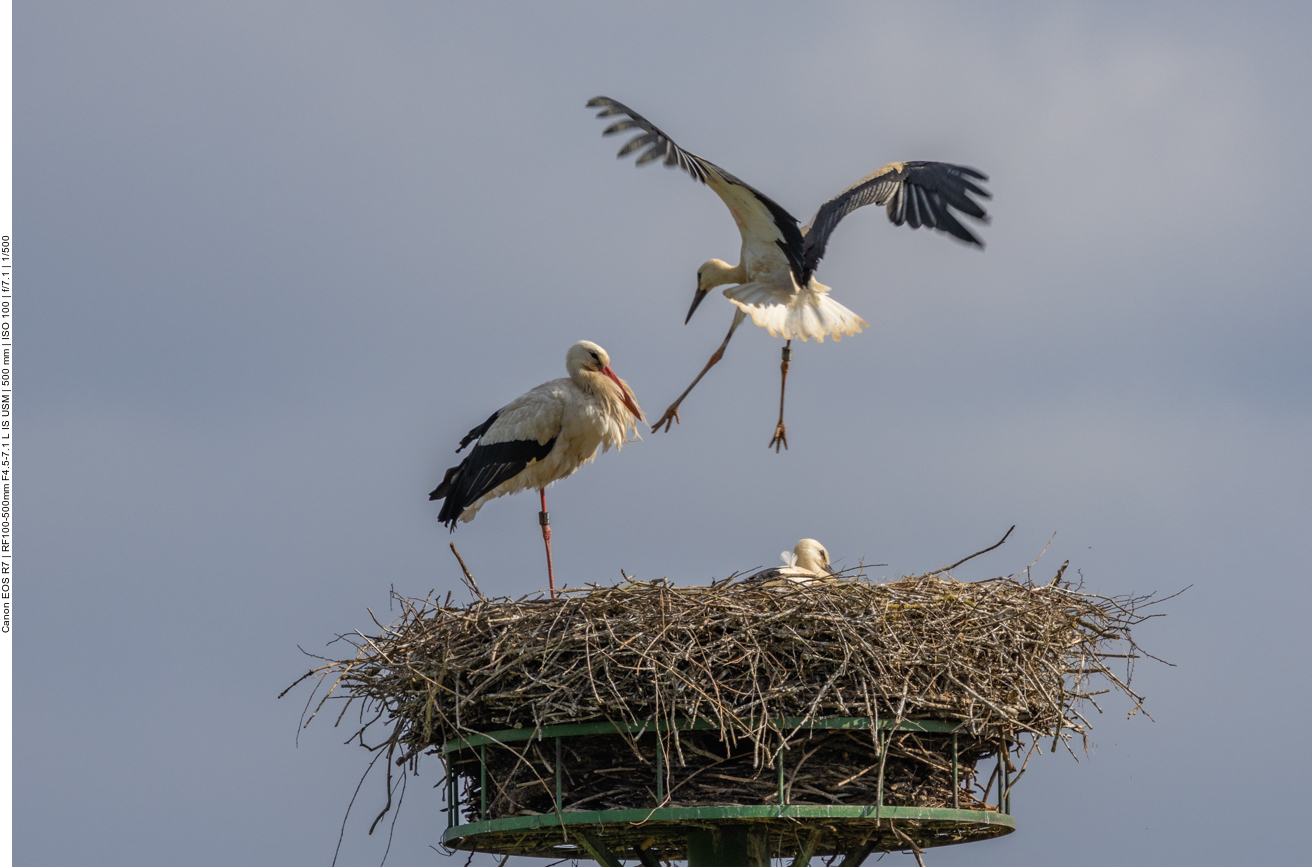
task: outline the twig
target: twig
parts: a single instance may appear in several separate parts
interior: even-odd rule
[[[966,557],[949,566],[929,574],[938,574],[949,571],[976,557],[1000,547],[1007,539],[1015,528],[1013,524],[1010,529],[1005,533],[1001,540],[993,545]]]
[[[454,542],[450,542],[450,548],[457,560],[462,571],[466,585],[479,600],[486,600],[476,583],[470,571],[456,548]]]

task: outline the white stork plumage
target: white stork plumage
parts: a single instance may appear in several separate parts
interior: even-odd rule
[[[461,440],[457,453],[477,439],[475,446],[459,465],[448,469],[440,485],[430,493],[429,500],[445,500],[437,518],[454,531],[457,521],[469,522],[487,501],[530,488],[538,489],[541,496],[540,522],[546,548],[551,595],[555,595],[551,550],[551,536],[544,489],[553,482],[567,477],[611,447],[620,449],[643,416],[631,389],[611,368],[608,353],[596,343],[581,340],[568,350],[566,357],[567,378],[556,379],[535,387],[495,412]]]
[[[745,578],[742,586],[779,586],[779,582],[805,583],[832,578],[835,574],[831,567],[829,555],[824,546],[816,540],[807,538],[799,541],[791,553],[786,551],[781,553],[784,566],[763,570]]]
[[[735,330],[749,314],[755,324],[786,340],[781,368],[780,418],[769,446],[787,448],[783,406],[793,338],[818,340],[859,333],[866,321],[829,297],[830,289],[813,277],[832,232],[844,216],[867,204],[887,205],[888,216],[894,224],[936,228],[980,248],[983,244],[958,220],[952,209],[987,222],[986,212],[969,194],[987,198],[991,195],[973,181],[987,181],[987,176],[971,168],[938,162],[896,162],[885,165],[825,202],[806,226],[798,228],[798,220],[764,194],[710,162],[678,146],[667,135],[633,110],[603,95],[590,100],[586,106],[600,109],[597,116],[627,115],[604,130],[603,136],[634,128],[642,132],[619,149],[619,158],[646,148],[635,160],[638,166],[660,159],[668,167],[679,167],[712,189],[727,205],[743,238],[739,265],[733,266],[719,259],[708,260],[698,271],[698,285],[685,324],[711,288],[732,283],[723,293],[738,308],[726,338],[688,388],[652,427],[654,431],[679,421],[678,407],[708,370],[719,361]]]

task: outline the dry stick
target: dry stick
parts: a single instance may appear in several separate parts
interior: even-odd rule
[[[797,854],[791,863],[790,867],[808,867],[812,856],[822,837],[822,828],[812,828],[804,841],[800,842]]]
[[[889,829],[899,838],[906,842],[911,849],[919,865],[923,866],[923,861],[921,858],[922,849],[919,845],[907,835],[895,826],[893,820],[889,820]]]
[[[809,751],[805,751],[790,775],[788,783],[785,789],[785,802],[791,802],[791,795],[792,789],[797,777],[806,761],[819,750],[826,745],[823,737],[819,744]]]
[[[480,601],[484,601],[485,598],[475,581],[470,571],[455,546],[454,542],[450,542],[450,548],[458,562],[463,574],[466,585],[471,591]]]
[[[909,684],[909,679],[904,681],[901,700],[888,735],[880,751],[880,762],[877,787],[881,802],[884,788],[886,759],[892,744],[893,736],[901,722],[906,703]],[[878,820],[882,802],[876,808],[876,820]]]
[[[1000,547],[1014,530],[1016,525],[1012,525],[999,542],[991,546],[966,557],[949,566],[928,574],[934,575],[949,571],[961,565],[969,560]]]

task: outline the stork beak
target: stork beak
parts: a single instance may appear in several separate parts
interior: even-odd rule
[[[685,320],[685,326],[690,321],[691,317],[709,291],[710,290],[704,290],[699,287],[696,292],[692,303]]]
[[[634,415],[639,420],[646,420],[627,389],[613,370],[609,366],[601,367],[599,372],[605,375],[615,382],[620,392],[623,401],[625,405]]]

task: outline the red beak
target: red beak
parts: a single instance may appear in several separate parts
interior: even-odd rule
[[[608,365],[600,369],[600,372],[610,378],[616,384],[620,391],[623,401],[626,406],[635,416],[639,420],[645,420],[639,408],[634,401],[628,390],[624,385],[616,374]]]

